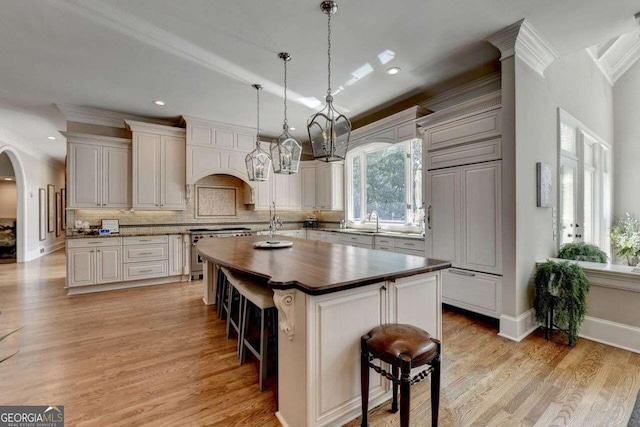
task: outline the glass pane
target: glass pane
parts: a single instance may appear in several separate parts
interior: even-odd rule
[[[422,199],[423,195],[422,178],[422,139],[415,139],[411,141],[411,148],[412,158],[411,167],[412,179],[411,204],[412,224],[419,224],[422,219],[424,219],[423,201]]]
[[[593,222],[594,214],[594,173],[590,171],[585,171],[584,178],[584,220],[583,229],[578,228],[578,234],[582,231],[584,241],[590,243],[598,243],[594,241],[594,220]]]
[[[568,151],[575,154],[576,152],[576,133],[575,128],[569,126],[561,122],[560,126],[560,130],[561,146],[562,150]]]
[[[378,213],[380,221],[391,221],[404,222],[406,214],[405,201],[405,145],[398,144],[366,154],[366,211],[368,215],[374,211]]]
[[[587,143],[584,143],[584,164],[589,166],[593,166],[594,164],[594,146]]]
[[[576,206],[576,170],[575,166],[563,164],[561,167],[561,219],[560,242],[562,244],[573,241]]]
[[[361,196],[362,192],[361,173],[361,160],[360,156],[352,158],[352,211],[350,216],[352,220],[361,220]]]

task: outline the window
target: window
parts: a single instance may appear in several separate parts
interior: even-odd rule
[[[560,154],[559,175],[559,194],[560,220],[558,226],[560,245],[571,242],[582,241],[594,244],[609,252],[608,233],[610,222],[610,204],[611,184],[609,175],[610,159],[609,146],[574,118],[560,110],[559,135],[559,150]]]
[[[370,213],[377,212],[380,222],[413,225],[419,225],[422,216],[422,142],[419,138],[395,144],[372,143],[355,149],[350,152],[347,159],[347,192],[348,196],[347,219],[356,222],[364,223],[370,219]]]

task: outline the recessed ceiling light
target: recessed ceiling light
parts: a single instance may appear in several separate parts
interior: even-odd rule
[[[401,69],[398,67],[393,67],[386,70],[386,73],[390,75],[394,75],[399,73]]]
[[[294,127],[289,127],[289,130],[294,131],[297,129]]]
[[[161,100],[155,100],[152,102],[156,105],[161,106],[165,106],[165,102]]]
[[[52,136],[48,136],[47,139],[52,140],[56,140],[56,137]]]

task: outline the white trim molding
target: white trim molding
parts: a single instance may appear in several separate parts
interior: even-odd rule
[[[499,336],[518,342],[522,340],[537,329],[539,326],[535,320],[535,313],[533,308],[532,308],[516,317],[509,316],[504,314],[500,316],[500,329]]]
[[[424,132],[424,128],[455,118],[460,119],[469,115],[473,115],[500,108],[502,96],[501,90],[497,90],[489,93],[435,112],[416,120],[420,133]]]
[[[559,55],[551,45],[547,43],[535,29],[524,18],[489,37],[487,41],[500,50],[501,54],[500,61],[515,55],[521,59],[535,71],[539,74],[544,77],[544,71],[553,61],[559,58]]]
[[[66,166],[62,163],[30,143],[25,139],[5,129],[0,128],[0,145],[6,144],[14,148],[20,152],[28,155],[52,168],[64,171]]]
[[[428,110],[436,112],[450,107],[462,104],[466,102],[491,93],[499,92],[501,88],[501,72],[496,72],[477,79],[434,96],[419,104]]]
[[[168,126],[176,125],[177,121],[169,119],[160,119],[112,111],[101,109],[70,104],[55,104],[64,116],[67,121],[71,122],[75,122],[126,129],[125,120],[131,120]]]
[[[26,254],[24,261],[25,262],[31,261],[39,258],[51,253],[65,248],[66,244],[66,241],[61,241],[45,246],[39,246],[36,250],[30,251]]]
[[[582,324],[578,335],[583,338],[626,350],[636,353],[640,353],[640,328],[589,316],[585,316],[584,322]]]
[[[638,31],[634,31],[617,37],[605,43],[589,47],[585,50],[595,63],[612,87],[640,58],[640,40]]]

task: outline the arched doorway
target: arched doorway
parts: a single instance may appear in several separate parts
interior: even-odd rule
[[[17,193],[16,214],[16,228],[17,262],[24,262],[26,257],[26,207],[27,203],[26,184],[26,177],[23,165],[18,152],[12,146],[0,146],[0,154],[6,154],[11,162],[15,179]]]

